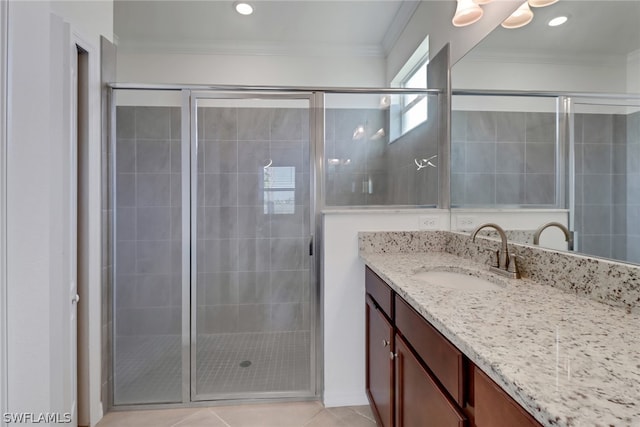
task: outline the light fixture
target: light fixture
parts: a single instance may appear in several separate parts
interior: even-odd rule
[[[543,7],[548,6],[557,2],[559,0],[528,0],[529,5],[532,7]]]
[[[365,135],[365,129],[363,125],[358,125],[360,126],[357,126],[353,133],[352,139],[355,140],[357,140],[362,139]]]
[[[242,1],[237,1],[233,4],[236,11],[236,12],[242,15],[251,15],[253,12],[253,6],[249,3]]]
[[[377,140],[382,138],[386,136],[386,132],[385,132],[384,128],[381,128],[377,130],[371,137],[372,140]]]
[[[567,22],[568,18],[567,16],[559,16],[552,19],[548,22],[548,26],[554,27],[559,26]]]
[[[452,24],[457,27],[461,27],[465,26],[470,25],[480,20],[483,15],[483,11],[481,7],[472,0],[457,0],[457,6],[455,14],[452,20]]]
[[[474,2],[475,3],[479,5],[484,5],[489,3],[493,1],[494,0],[473,0]]]
[[[533,13],[531,10],[527,1],[525,1],[518,9],[501,24],[503,28],[512,29],[519,28],[524,26],[528,24],[533,18]]]

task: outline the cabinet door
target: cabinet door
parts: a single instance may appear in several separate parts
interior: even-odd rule
[[[513,426],[526,427],[541,427],[541,425],[514,400],[484,373],[479,368],[475,367],[474,389],[475,407],[475,422],[478,427],[509,427]]]
[[[397,334],[395,337],[396,365],[396,427],[462,427],[468,425],[465,417],[413,354],[402,338]]]
[[[393,328],[380,309],[369,296],[367,296],[366,311],[366,391],[374,413],[379,424],[385,427],[393,427],[393,362],[391,357],[393,346],[392,340],[393,336]]]

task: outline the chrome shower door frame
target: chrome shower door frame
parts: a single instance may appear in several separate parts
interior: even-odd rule
[[[189,207],[190,215],[183,215],[182,231],[183,235],[183,285],[182,289],[183,301],[182,309],[183,375],[183,402],[195,402],[217,400],[239,400],[316,399],[320,397],[321,383],[321,367],[319,350],[321,341],[319,259],[319,240],[321,225],[318,207],[322,205],[321,193],[317,186],[320,181],[318,166],[323,162],[316,159],[322,152],[323,120],[322,95],[315,92],[298,91],[294,92],[261,90],[249,91],[199,90],[183,89],[182,124],[182,162],[183,170],[182,187],[183,206]],[[203,100],[252,100],[306,100],[309,114],[309,158],[304,160],[309,164],[309,246],[311,253],[309,263],[309,302],[310,350],[309,390],[302,392],[259,392],[247,393],[240,398],[237,393],[229,394],[198,394],[196,348],[197,343],[198,271],[197,259],[198,169],[198,101]]]

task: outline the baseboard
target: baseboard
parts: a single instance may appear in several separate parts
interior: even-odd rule
[[[364,391],[360,392],[348,393],[325,393],[323,399],[323,403],[325,407],[357,406],[369,405],[367,397]]]

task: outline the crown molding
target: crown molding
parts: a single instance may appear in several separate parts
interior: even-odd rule
[[[314,56],[327,57],[331,56],[360,57],[384,57],[385,53],[381,45],[369,44],[354,44],[350,45],[291,43],[273,43],[269,42],[259,43],[238,41],[214,42],[199,40],[177,42],[173,41],[159,41],[155,40],[147,42],[132,42],[120,41],[118,48],[121,53],[157,53],[180,54],[221,55],[248,55],[271,56]]]
[[[616,67],[626,62],[627,58],[623,55],[601,54],[579,54],[571,52],[557,53],[550,53],[538,50],[515,49],[501,50],[484,50],[473,50],[466,55],[464,59],[469,61],[484,62],[518,63],[535,64],[576,65],[607,66]]]
[[[385,55],[389,54],[407,25],[420,4],[420,1],[410,0],[403,0],[393,20],[385,34],[382,41],[382,45]]]

